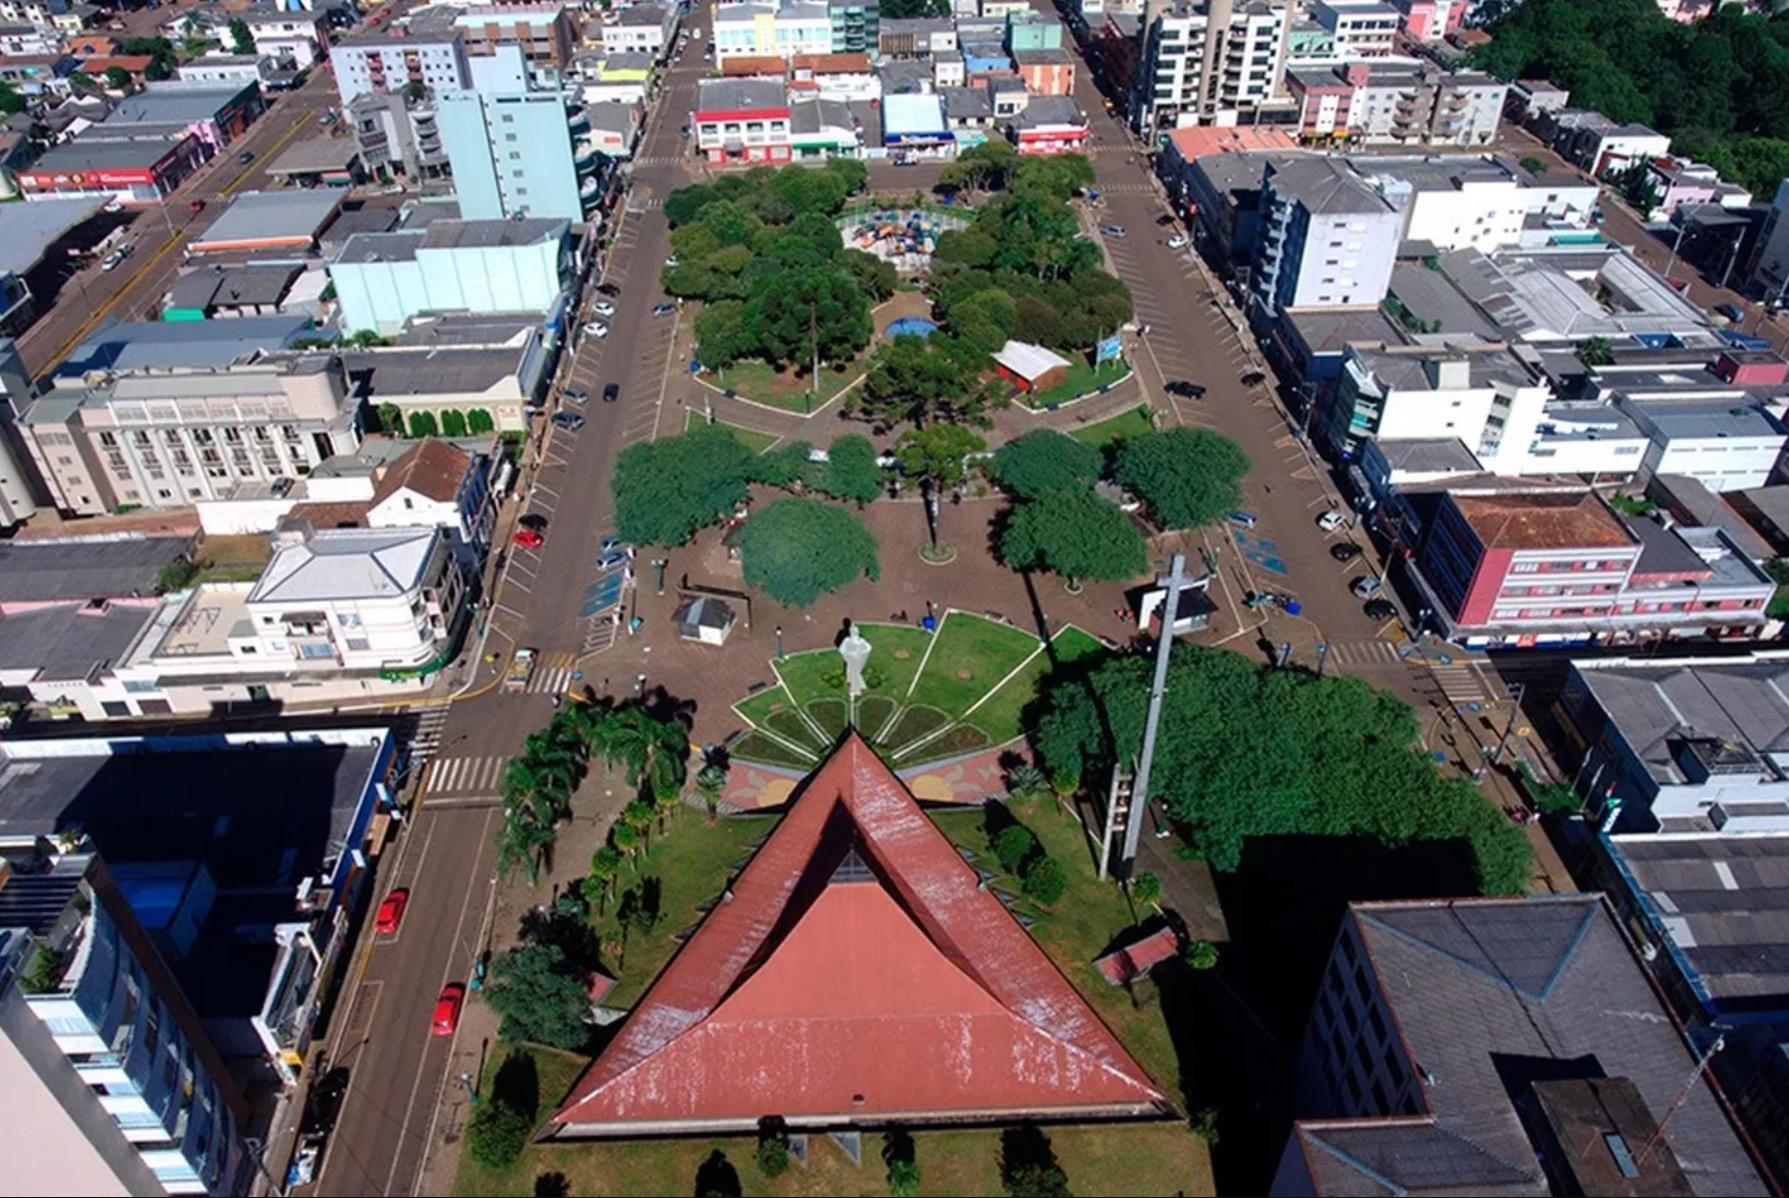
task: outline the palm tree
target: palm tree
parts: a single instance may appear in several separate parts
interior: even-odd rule
[[[588,880],[598,883],[601,893],[599,904],[599,915],[606,904],[606,898],[611,895],[622,864],[622,855],[614,846],[604,845],[593,853],[590,864],[590,872]]]
[[[645,847],[649,853],[651,831],[656,813],[652,804],[642,799],[636,799],[628,803],[623,810],[622,819],[626,825],[638,832]]]
[[[518,864],[527,869],[531,886],[538,884],[540,866],[548,849],[556,840],[556,832],[550,824],[543,824],[535,821],[526,807],[509,814],[499,829],[497,871],[501,878],[507,878]]]
[[[509,762],[502,779],[504,809],[506,814],[519,810],[526,810],[541,824],[551,826],[562,817],[570,791],[563,773],[541,764],[526,755]]]
[[[728,771],[717,763],[710,762],[702,767],[696,776],[695,785],[704,802],[709,818],[714,819],[717,814],[716,804],[725,787],[728,775]]]
[[[687,730],[678,721],[657,719],[640,707],[631,705],[613,710],[609,718],[597,724],[591,752],[622,765],[629,786],[645,786],[655,794],[680,790],[686,777],[689,746]]]
[[[1016,766],[1007,773],[1006,780],[1008,794],[1015,799],[1030,800],[1049,792],[1049,783],[1042,771],[1033,765],[1023,764]]]
[[[624,822],[619,822],[611,828],[610,840],[616,850],[624,857],[632,861],[634,851],[640,846],[640,834],[635,828]]]

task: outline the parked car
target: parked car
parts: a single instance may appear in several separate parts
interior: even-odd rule
[[[1126,236],[1126,230],[1124,226],[1120,225],[1106,225],[1101,227],[1100,231],[1104,235],[1111,238],[1122,238]]]
[[[568,387],[563,391],[562,396],[565,402],[581,407],[587,405],[590,397],[587,391],[578,387]]]
[[[1344,527],[1348,521],[1344,513],[1336,509],[1330,509],[1322,513],[1317,520],[1318,527],[1325,532],[1334,532]]]
[[[570,431],[575,431],[582,428],[586,420],[581,414],[568,410],[561,410],[553,414],[552,422],[556,427]]]
[[[114,249],[101,263],[102,271],[109,272],[114,270],[126,260],[134,250],[133,245],[123,244]]]
[[[333,1129],[339,1116],[350,1078],[349,1069],[338,1066],[325,1072],[311,1085],[300,1127],[301,1136],[327,1136]]]
[[[1739,305],[1732,303],[1725,303],[1715,306],[1714,311],[1736,325],[1745,320],[1745,312]]]
[[[513,540],[515,544],[523,548],[534,550],[540,549],[544,544],[544,535],[537,529],[525,527],[521,527],[514,533]]]
[[[1350,587],[1351,591],[1356,598],[1364,600],[1371,598],[1381,589],[1379,578],[1369,575],[1356,578]]]
[[[1397,610],[1394,604],[1383,598],[1374,598],[1366,602],[1363,606],[1363,612],[1368,618],[1376,620],[1388,620],[1397,617]]]
[[[205,200],[196,198],[188,202],[188,208],[189,212],[196,213],[202,212],[205,208],[206,204]]]
[[[1163,387],[1168,393],[1190,399],[1198,399],[1204,397],[1207,388],[1189,381],[1176,379],[1168,381]]]
[[[627,563],[629,559],[627,552],[618,550],[603,553],[596,562],[596,569],[601,570],[611,570],[619,568]]]
[[[1226,519],[1231,523],[1240,527],[1251,528],[1257,524],[1258,518],[1254,513],[1242,510],[1233,510],[1226,513]]]
[[[456,1029],[461,1012],[466,988],[462,983],[449,983],[441,992],[435,1008],[432,1024],[432,1033],[436,1036],[452,1035]]]
[[[1177,233],[1168,238],[1166,243],[1169,249],[1177,250],[1186,248],[1190,243],[1189,239],[1185,234]]]
[[[618,384],[613,381],[605,385],[602,394],[603,403],[613,403],[617,402],[619,394],[619,389]]]
[[[595,290],[598,294],[611,297],[615,297],[619,296],[621,288],[613,282],[605,282],[598,285]]]
[[[676,304],[667,302],[657,304],[652,308],[652,315],[655,317],[661,317],[677,311]]]
[[[632,545],[628,542],[617,537],[612,536],[604,538],[600,546],[600,552],[605,555],[615,552],[628,553],[632,551]]]
[[[544,533],[549,523],[548,517],[538,512],[529,512],[519,518],[518,523],[521,527],[533,529]]]
[[[378,934],[391,934],[398,931],[409,897],[409,889],[400,887],[392,890],[383,901],[378,909],[375,922],[375,929]]]
[[[592,304],[592,309],[596,314],[606,317],[612,317],[615,313],[615,309],[614,305],[606,301],[599,301]]]
[[[243,165],[248,165],[254,161],[255,156],[252,152],[244,150],[237,155],[237,161]]]
[[[589,321],[584,327],[584,336],[602,339],[608,337],[609,329],[607,325],[599,321]]]
[[[1349,562],[1360,556],[1363,552],[1362,547],[1352,541],[1331,545],[1329,552],[1331,557],[1338,562]]]

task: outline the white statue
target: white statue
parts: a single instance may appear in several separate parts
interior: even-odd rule
[[[865,689],[863,669],[872,648],[871,644],[856,631],[854,624],[849,624],[847,636],[839,645],[839,651],[845,663],[848,695],[853,699],[861,695]]]

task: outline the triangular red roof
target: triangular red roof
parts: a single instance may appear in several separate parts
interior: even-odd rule
[[[765,844],[654,985],[556,1114],[551,1134],[564,1138],[749,1130],[769,1115],[809,1127],[860,1123],[1002,1121],[1025,1116],[1065,1118],[1135,1117],[1167,1113],[1169,1102],[918,805],[893,772],[853,733],[813,775]]]

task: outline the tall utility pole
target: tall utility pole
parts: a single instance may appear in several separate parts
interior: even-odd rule
[[[1157,585],[1165,588],[1166,594],[1159,610],[1160,628],[1155,666],[1140,758],[1130,793],[1128,820],[1119,871],[1122,877],[1128,877],[1138,853],[1144,812],[1150,796],[1149,786],[1160,716],[1180,599],[1183,592],[1194,581],[1185,574],[1185,555],[1178,551],[1173,554],[1168,575],[1157,580]]]

